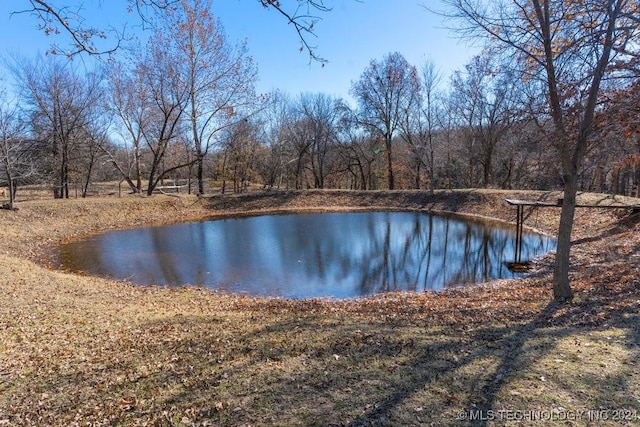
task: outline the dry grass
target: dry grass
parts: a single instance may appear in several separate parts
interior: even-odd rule
[[[392,294],[356,301],[298,301],[227,296],[199,289],[169,289],[137,287],[109,280],[68,274],[43,268],[49,247],[62,240],[102,230],[196,219],[208,216],[280,210],[393,208],[434,209],[513,221],[516,213],[503,202],[504,197],[555,200],[557,193],[480,191],[475,190],[427,194],[419,192],[320,192],[266,193],[198,199],[193,197],[109,198],[58,201],[36,200],[20,203],[18,212],[0,211],[2,242],[0,256],[0,425],[441,425],[636,425],[640,416],[638,245],[638,218],[624,210],[578,210],[572,275],[577,297],[572,305],[558,306],[550,300],[549,257],[541,259],[532,278],[514,281],[501,281],[440,294]],[[527,212],[527,225],[553,234],[559,210],[548,208]],[[606,200],[604,195],[583,195],[583,201]]]

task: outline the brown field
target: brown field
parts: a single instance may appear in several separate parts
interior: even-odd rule
[[[556,201],[559,193],[463,190],[431,194],[413,191],[381,192],[316,191],[255,193],[196,199],[192,196],[119,197],[112,190],[87,199],[54,200],[40,197],[18,197],[18,211],[0,211],[0,426],[81,425],[239,426],[286,425],[350,426],[381,425],[637,425],[640,421],[640,297],[639,216],[628,209],[577,209],[571,278],[577,296],[571,304],[557,305],[551,300],[551,255],[537,261],[529,279],[505,280],[440,293],[396,294],[346,301],[262,299],[224,295],[196,288],[169,289],[137,286],[111,280],[74,275],[48,268],[50,248],[63,240],[106,230],[253,212],[395,208],[454,212],[513,222],[516,210],[505,203],[504,198]],[[526,225],[551,234],[555,232],[559,211],[556,207],[527,210]],[[582,204],[637,204],[636,199],[584,193]]]

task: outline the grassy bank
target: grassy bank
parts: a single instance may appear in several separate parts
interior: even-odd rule
[[[555,201],[557,193],[480,191],[427,193],[417,192],[317,192],[265,193],[197,199],[193,197],[109,198],[58,201],[42,200],[21,203],[17,212],[1,211],[0,298],[0,424],[7,425],[455,425],[635,425],[640,421],[639,307],[638,219],[624,210],[578,210],[574,238],[572,278],[577,297],[573,305],[559,306],[551,302],[550,256],[539,261],[531,278],[512,281],[502,281],[436,294],[391,294],[355,301],[298,301],[227,296],[199,289],[169,289],[137,287],[105,279],[73,275],[46,268],[49,248],[57,242],[102,230],[175,222],[211,216],[287,210],[340,210],[393,207],[445,211],[513,221],[516,212],[504,203],[504,197]],[[526,225],[554,234],[558,209],[527,211]],[[601,195],[582,195],[590,203],[612,203]]]

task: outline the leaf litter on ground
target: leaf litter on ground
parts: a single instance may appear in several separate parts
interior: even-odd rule
[[[343,210],[389,208],[436,210],[513,221],[516,215],[503,199],[556,200],[555,193],[464,190],[448,192],[366,192],[324,191],[255,193],[207,198],[135,197],[21,202],[19,211],[0,214],[3,237],[0,259],[0,424],[13,425],[458,425],[474,415],[493,414],[488,423],[538,425],[537,417],[548,416],[547,424],[565,425],[568,414],[574,414],[574,425],[589,425],[591,410],[609,414],[599,425],[634,425],[640,406],[640,369],[638,365],[640,291],[638,285],[638,216],[625,209],[578,210],[573,238],[572,283],[577,296],[571,304],[559,305],[552,301],[551,282],[552,254],[535,261],[532,273],[524,279],[498,281],[436,293],[391,293],[353,301],[293,300],[226,295],[197,288],[140,287],[102,278],[74,275],[46,268],[57,242],[105,230],[199,219],[207,217],[288,210]],[[527,212],[525,225],[550,234],[556,233],[557,209],[538,209]],[[605,196],[583,194],[584,204],[600,200]],[[635,204],[634,199],[620,199],[620,203]],[[529,419],[510,420],[516,414]]]

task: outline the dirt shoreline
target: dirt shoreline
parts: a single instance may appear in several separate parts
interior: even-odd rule
[[[18,212],[0,211],[2,242],[0,254],[0,346],[0,423],[7,425],[357,425],[388,423],[396,425],[457,425],[460,410],[546,407],[582,408],[596,405],[640,410],[640,371],[638,363],[640,297],[637,216],[624,209],[579,209],[576,217],[571,275],[577,298],[572,305],[558,306],[552,302],[550,284],[551,256],[543,258],[530,278],[496,282],[434,294],[387,294],[361,300],[340,301],[263,299],[226,295],[194,288],[167,289],[134,286],[112,280],[68,274],[46,268],[48,248],[62,241],[101,231],[148,225],[159,225],[211,217],[290,210],[416,209],[465,214],[513,222],[516,210],[505,203],[504,198],[555,201],[559,193],[486,190],[461,190],[430,193],[414,191],[384,192],[319,191],[254,193],[206,198],[164,196],[31,201],[18,204]],[[552,235],[556,232],[559,209],[526,210],[526,225]],[[613,203],[607,195],[583,194],[582,203]],[[636,199],[616,197],[615,203],[636,204]]]

